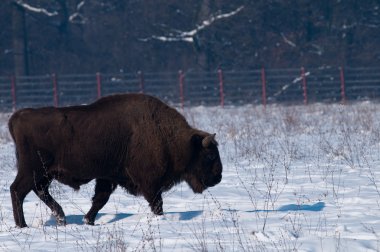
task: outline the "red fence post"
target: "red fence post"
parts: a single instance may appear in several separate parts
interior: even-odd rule
[[[101,93],[101,75],[98,71],[96,74],[97,86],[97,97],[98,99],[101,98],[102,94]]]
[[[59,103],[58,96],[58,90],[57,81],[57,77],[55,73],[52,74],[53,90],[54,106],[57,107],[58,107]]]
[[[264,66],[261,70],[261,74],[262,88],[262,105],[263,105],[265,109],[266,107],[266,102],[267,104],[266,97],[266,76]]]
[[[143,95],[144,91],[144,76],[142,71],[138,71],[139,82],[140,88],[140,93],[142,93]]]
[[[182,70],[179,70],[179,81],[180,93],[180,97],[181,109],[185,108],[184,107],[184,75]]]
[[[345,85],[345,82],[344,71],[343,67],[340,67],[340,73],[341,89],[341,100],[342,104],[345,104],[346,102]]]
[[[16,111],[16,106],[17,108],[16,103],[16,80],[14,75],[13,75],[10,77],[11,81],[11,89],[12,103],[12,107],[13,111]]]
[[[223,109],[224,106],[224,82],[223,73],[222,69],[219,69],[218,72],[219,81],[220,95],[220,104]]]
[[[301,74],[303,89],[303,93],[304,103],[306,106],[308,102],[307,95],[307,91],[306,78],[305,71],[304,67],[301,67]]]

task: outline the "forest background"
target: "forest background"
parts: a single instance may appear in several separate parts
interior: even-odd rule
[[[176,71],[181,68],[190,71],[212,71],[220,67],[230,70],[248,70],[263,67],[276,68],[341,66],[360,67],[369,67],[379,65],[380,57],[380,2],[373,0],[360,1],[356,0],[254,0],[198,0],[190,1],[168,0],[91,0],[5,0],[0,3],[0,74],[33,75],[50,73],[67,74],[102,72],[135,72],[140,70],[153,72]]]

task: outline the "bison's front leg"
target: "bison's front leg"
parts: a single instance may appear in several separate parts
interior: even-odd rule
[[[151,192],[149,193],[145,193],[144,196],[147,201],[148,201],[150,206],[153,213],[157,215],[163,215],[163,203],[162,196],[161,192],[157,192],[155,193]]]
[[[117,186],[118,185],[107,180],[97,179],[96,181],[95,190],[95,194],[92,200],[93,201],[92,206],[88,213],[85,215],[84,220],[85,223],[90,225],[94,225],[95,220],[96,216],[99,211],[108,201],[110,196]]]

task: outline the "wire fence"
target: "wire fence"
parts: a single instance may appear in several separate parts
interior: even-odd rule
[[[60,75],[52,74],[40,76],[0,76],[0,110],[7,112],[21,108],[28,107],[55,106],[65,106],[91,103],[100,97],[112,94],[136,92],[150,94],[158,97],[170,104],[181,107],[202,105],[209,106],[223,106],[253,104],[261,104],[265,106],[272,103],[301,104],[306,104],[318,102],[339,102],[343,103],[360,100],[380,100],[380,68],[340,68],[288,69],[262,69],[247,71],[226,71],[220,70],[212,72],[194,72],[188,71],[149,73],[140,72],[132,74],[128,73],[106,74],[101,73],[74,75]]]

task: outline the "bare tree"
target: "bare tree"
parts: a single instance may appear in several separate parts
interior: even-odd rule
[[[13,42],[14,68],[15,75],[29,75],[29,64],[28,41],[28,36],[25,21],[25,10],[20,6],[14,3],[13,7],[12,16]]]

